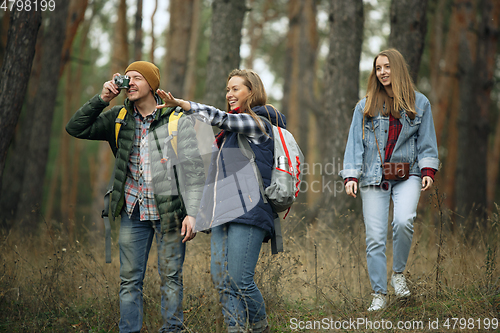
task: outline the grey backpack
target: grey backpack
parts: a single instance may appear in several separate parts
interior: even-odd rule
[[[302,178],[301,169],[301,165],[304,161],[304,157],[299,146],[291,133],[285,129],[274,125],[267,118],[260,116],[260,118],[271,125],[273,130],[272,133],[274,144],[274,161],[270,186],[263,188],[263,181],[259,170],[255,162],[255,155],[246,137],[240,133],[238,136],[238,143],[241,151],[250,161],[259,184],[259,188],[265,203],[269,202],[276,213],[286,212],[284,219],[299,193],[299,186]],[[273,244],[273,254],[282,250],[281,232],[278,217],[275,221],[275,229],[278,240],[278,249]]]

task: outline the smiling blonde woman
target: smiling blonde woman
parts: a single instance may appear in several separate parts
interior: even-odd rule
[[[285,116],[267,103],[267,95],[260,77],[254,71],[235,69],[228,75],[226,90],[227,113],[210,106],[174,98],[170,93],[159,91],[159,95],[165,102],[164,106],[180,106],[188,113],[196,113],[205,117],[211,125],[219,127],[221,131],[216,137],[216,148],[213,154],[200,210],[196,223],[200,221],[200,214],[208,215],[212,225],[211,232],[211,273],[213,281],[219,293],[228,332],[253,332],[258,333],[270,331],[263,298],[254,280],[255,270],[262,243],[269,240],[274,234],[274,220],[277,215],[273,210],[269,202],[264,200],[258,188],[253,192],[250,179],[253,174],[251,167],[249,177],[241,177],[241,173],[250,163],[241,153],[238,144],[238,136],[243,134],[255,154],[255,161],[263,180],[264,189],[270,185],[273,161],[274,144],[272,138],[272,126],[258,117],[266,117],[272,124],[286,128]],[[236,179],[238,183],[234,186]]]
[[[390,201],[394,203],[392,227],[393,231],[393,262],[391,282],[397,297],[408,297],[411,293],[407,286],[404,273],[412,241],[414,219],[421,191],[427,190],[432,186],[439,163],[436,137],[430,104],[427,98],[416,90],[410,76],[403,56],[395,48],[380,52],[375,58],[372,71],[368,79],[367,94],[356,106],[352,120],[345,152],[343,170],[339,173],[344,179],[346,193],[356,199],[358,188],[361,194],[364,222],[366,230],[366,249],[368,270],[373,294],[373,299],[368,311],[376,311],[385,308],[387,304],[387,272],[386,247]],[[408,173],[392,179],[387,163],[394,165],[407,165]]]

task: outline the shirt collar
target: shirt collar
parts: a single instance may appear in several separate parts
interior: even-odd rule
[[[133,113],[134,117],[138,117],[142,120],[144,120],[144,118],[152,118],[154,119],[156,114],[158,110],[159,109],[156,109],[149,115],[145,117],[142,116],[138,111],[134,103],[134,111]]]

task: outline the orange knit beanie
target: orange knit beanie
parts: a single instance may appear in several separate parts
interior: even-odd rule
[[[130,71],[136,71],[140,73],[146,80],[155,93],[159,87],[160,83],[160,74],[159,70],[157,66],[150,62],[144,61],[137,61],[130,64],[125,70],[125,74]]]

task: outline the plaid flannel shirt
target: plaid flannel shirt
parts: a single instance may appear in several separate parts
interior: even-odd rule
[[[399,119],[395,118],[392,114],[390,114],[389,121],[389,127],[388,138],[385,151],[384,162],[389,162],[390,160],[400,133],[402,129],[402,124]],[[431,168],[423,168],[421,171],[421,177],[430,176],[433,181],[435,176],[436,170]],[[354,181],[358,182],[358,179],[353,177],[349,177],[344,180],[344,184],[350,181]]]
[[[149,159],[148,138],[149,129],[151,124],[155,118],[156,110],[150,115],[143,118],[134,106],[135,131],[135,135],[133,147],[129,160],[127,174],[127,179],[125,185],[125,208],[128,215],[131,216],[137,203],[139,204],[140,220],[159,220],[160,216],[155,202],[153,189],[152,178]]]
[[[265,142],[269,138],[262,130],[259,125],[251,115],[246,113],[236,113],[234,114],[222,111],[214,107],[194,102],[189,102],[191,106],[191,110],[187,111],[186,114],[191,114],[195,112],[205,117],[213,126],[217,126],[222,130],[233,132],[241,133],[247,136],[253,143],[258,144]],[[264,122],[259,119],[260,126],[265,128]]]

